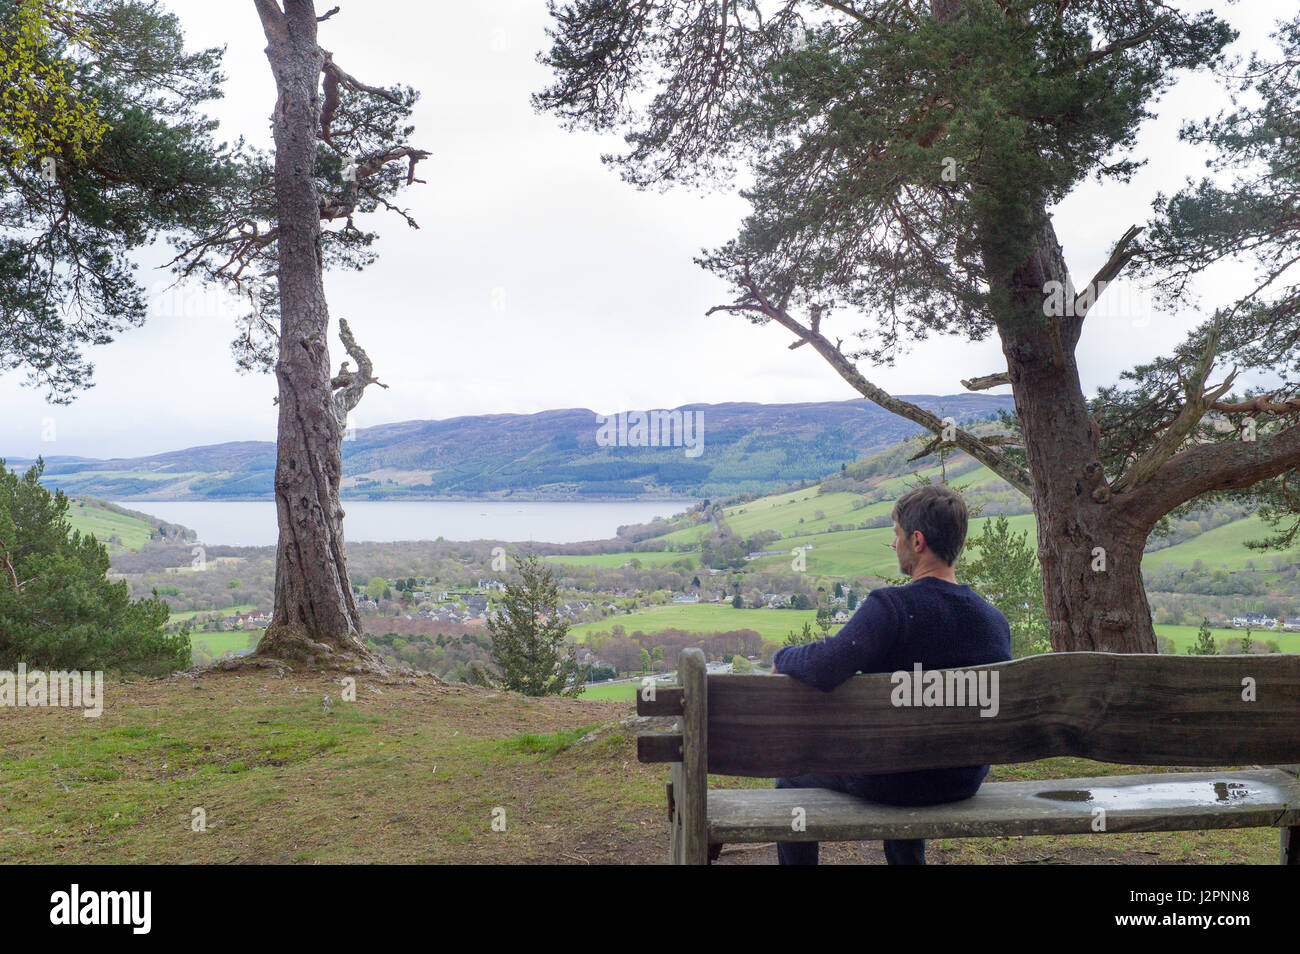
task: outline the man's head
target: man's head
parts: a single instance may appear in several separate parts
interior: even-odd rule
[[[966,537],[968,520],[967,509],[960,495],[945,484],[927,484],[910,491],[896,502],[892,512],[895,534],[893,545],[897,554],[900,571],[914,577],[919,570],[950,568],[956,561]]]

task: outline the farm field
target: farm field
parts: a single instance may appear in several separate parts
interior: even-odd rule
[[[756,630],[767,642],[780,642],[792,631],[801,631],[804,622],[814,622],[816,613],[812,610],[734,609],[728,604],[673,604],[636,613],[609,617],[603,620],[571,627],[570,634],[581,643],[592,632],[609,632],[614,625],[622,625],[629,633],[640,630],[645,632],[674,628],[690,632],[706,633],[744,629]]]
[[[588,687],[578,698],[585,701],[609,701],[635,703],[635,696],[640,684],[639,680],[608,683]]]
[[[226,616],[252,612],[258,608],[255,603],[243,603],[214,609],[177,612],[170,613],[169,622],[186,621],[200,615],[220,614]]]
[[[1300,632],[1292,632],[1261,630],[1253,630],[1252,640],[1258,645],[1268,641],[1276,641],[1283,652],[1300,653]],[[1188,647],[1195,643],[1199,627],[1187,625],[1156,625],[1155,629],[1158,634],[1172,639],[1179,653],[1185,653]],[[1241,639],[1245,634],[1244,630],[1216,627],[1212,627],[1211,631],[1220,654],[1224,651],[1226,641],[1230,639]]]
[[[687,560],[693,570],[697,564],[698,555],[687,552],[666,551],[668,552],[628,552],[587,555],[549,555],[543,558],[548,562],[577,566],[590,566],[606,569],[615,569],[632,560],[639,560],[643,566],[667,566],[679,560]]]
[[[756,567],[771,566],[791,560],[790,551],[799,546],[810,546],[805,555],[807,572],[821,576],[846,579],[868,575],[880,577],[894,577],[899,575],[897,560],[892,548],[893,530],[884,527],[878,529],[845,531],[792,537],[779,541],[779,546],[787,552],[777,556],[761,557],[752,562]],[[1008,516],[1009,529],[1014,533],[1028,530],[1031,541],[1036,531],[1033,515]],[[969,522],[968,540],[979,535],[985,522],[991,518],[977,518]]]

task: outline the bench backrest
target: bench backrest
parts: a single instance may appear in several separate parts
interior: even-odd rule
[[[871,774],[968,765],[1012,763],[1056,756],[1075,756],[1113,763],[1151,765],[1228,765],[1300,763],[1300,654],[1207,657],[1095,653],[1051,653],[994,665],[919,673],[858,675],[828,694],[781,675],[705,675],[703,653],[686,649],[679,668],[681,687],[656,687],[638,694],[639,715],[681,715],[674,729],[643,733],[637,741],[642,762],[677,762],[694,759],[712,773],[766,778],[811,773]]]

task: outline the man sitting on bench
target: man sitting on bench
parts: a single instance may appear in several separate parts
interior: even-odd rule
[[[828,692],[858,673],[911,672],[917,662],[924,670],[967,667],[1010,660],[1010,628],[1004,615],[967,585],[957,584],[953,568],[966,537],[968,516],[961,496],[944,484],[929,484],[910,491],[897,501],[892,512],[895,535],[893,544],[901,571],[913,581],[900,587],[883,587],[872,591],[838,634],[817,643],[781,648],[774,657],[773,672],[787,675]],[[880,803],[904,806],[930,805],[963,800],[974,795],[989,771],[986,765],[873,775],[810,775],[777,779],[776,788],[821,788],[837,790]],[[924,840],[884,840],[884,852],[889,864],[924,864]],[[777,845],[780,864],[817,864],[818,842],[782,842]]]

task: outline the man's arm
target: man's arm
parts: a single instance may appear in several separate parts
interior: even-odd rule
[[[829,691],[859,672],[877,671],[896,640],[900,627],[892,602],[880,591],[873,591],[863,602],[848,623],[835,635],[825,640],[805,645],[784,647],[774,657],[773,672],[788,675],[824,691]]]

